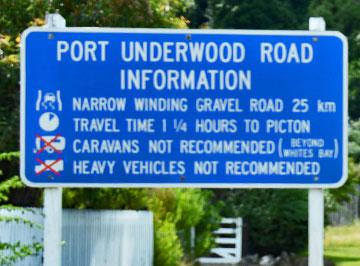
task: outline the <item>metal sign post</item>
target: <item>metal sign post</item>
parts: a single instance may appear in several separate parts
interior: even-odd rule
[[[61,266],[61,241],[62,219],[62,188],[45,188],[44,193],[44,266]]]
[[[61,253],[62,251],[61,247],[62,213],[62,188],[45,188],[44,191],[44,266],[61,266]],[[44,27],[49,28],[64,28],[66,24],[65,19],[59,14],[46,14],[46,23]],[[51,146],[51,141],[46,142],[47,146]]]
[[[324,252],[324,193],[323,189],[310,189],[309,191],[308,204],[309,208],[308,225],[308,237],[309,259],[309,266],[323,266],[324,262],[323,256]]]
[[[324,193],[323,189],[319,188],[320,189],[310,189],[308,196],[308,238],[309,260],[308,266],[324,266],[323,252],[324,254]],[[309,31],[326,31],[326,25],[325,20],[321,17],[311,17],[309,20]]]

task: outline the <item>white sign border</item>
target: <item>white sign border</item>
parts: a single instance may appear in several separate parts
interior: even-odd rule
[[[266,188],[290,189],[330,188],[337,188],[341,186],[346,182],[348,174],[348,44],[347,39],[342,33],[335,31],[300,31],[278,30],[233,30],[211,29],[170,29],[148,28],[109,28],[87,27],[70,27],[53,29],[38,27],[30,27],[23,32],[21,36],[20,61],[20,175],[21,179],[27,186],[34,187],[81,187],[146,188],[151,188],[155,187],[164,188]],[[33,32],[65,32],[104,33],[139,33],[194,34],[215,34],[262,35],[291,36],[330,36],[337,37],[342,41],[343,51],[343,143],[342,148],[343,166],[341,179],[336,183],[303,184],[281,183],[55,183],[42,183],[32,182],[26,178],[25,171],[25,134],[25,117],[26,103],[25,99],[26,91],[26,38]]]

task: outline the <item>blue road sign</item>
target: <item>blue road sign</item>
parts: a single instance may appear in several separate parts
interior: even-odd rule
[[[347,175],[347,45],[345,37],[337,32],[277,31],[125,29],[77,28],[54,29],[30,28],[22,35],[21,54],[21,178],[30,186],[79,186],[130,187],[136,186],[229,187],[337,187],[345,182]]]

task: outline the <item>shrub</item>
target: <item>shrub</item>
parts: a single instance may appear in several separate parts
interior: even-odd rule
[[[175,225],[171,220],[165,219],[167,220],[155,220],[155,248],[154,265],[162,266],[169,266],[174,265],[172,266],[180,265],[183,255],[183,251],[180,240],[177,234]]]

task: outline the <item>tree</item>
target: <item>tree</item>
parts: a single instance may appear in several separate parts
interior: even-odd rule
[[[309,14],[313,16],[321,16],[325,18],[328,30],[337,30],[343,33],[348,37],[349,49],[349,59],[350,63],[349,72],[349,111],[351,119],[356,119],[360,118],[360,108],[358,103],[360,102],[360,41],[360,2],[356,0],[312,0],[309,9]]]
[[[186,27],[186,20],[181,14],[192,1],[180,0],[94,0],[82,0],[78,1],[64,0],[53,0],[48,9],[53,12],[57,10],[66,18],[68,25],[77,26],[95,26],[118,27],[161,27],[182,28]]]
[[[360,101],[360,59],[356,60],[353,60],[349,65],[349,113],[351,118],[356,120],[360,118],[360,104],[358,104]]]
[[[197,28],[205,26],[208,22],[208,17],[207,13],[208,7],[208,0],[195,0],[195,2],[193,6],[192,6],[187,10],[190,23],[189,24],[190,28]]]
[[[356,0],[312,0],[309,6],[309,15],[314,16],[322,16],[326,21],[327,26],[327,30],[337,30],[341,32],[347,36],[349,41],[349,51],[350,61],[360,58],[360,51],[359,40],[358,36],[360,33],[360,2]]]
[[[297,29],[300,25],[299,21],[291,2],[287,1],[273,0],[244,0],[240,1],[236,0],[209,0],[209,5],[210,23],[211,27],[216,28],[253,29]]]

